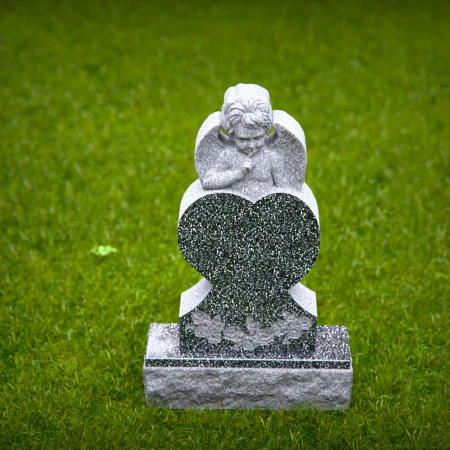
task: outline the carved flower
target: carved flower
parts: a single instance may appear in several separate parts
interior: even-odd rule
[[[257,345],[267,345],[273,342],[275,337],[273,330],[270,328],[260,328],[260,329],[257,334],[257,340],[259,344]]]
[[[285,325],[283,321],[280,320],[272,324],[271,330],[272,330],[275,337],[281,337],[285,335],[286,331]]]
[[[256,347],[269,344],[274,341],[274,336],[272,330],[269,328],[262,328],[261,324],[250,317],[247,317],[245,323],[247,332],[236,326],[227,327],[224,331],[224,337],[229,340],[235,343],[234,348],[238,349],[242,348],[244,350],[254,350]]]
[[[247,336],[247,337],[243,339],[240,343],[240,345],[243,349],[244,350],[254,350],[259,344],[254,338],[254,337]]]
[[[290,339],[299,339],[303,332],[308,330],[312,323],[311,319],[305,316],[300,316],[294,313],[284,312],[283,316],[285,327],[285,335],[284,342],[288,344]]]
[[[248,330],[248,334],[252,336],[256,335],[261,330],[261,326],[258,322],[254,320],[249,316],[248,315],[245,322],[247,330]]]
[[[312,326],[312,321],[309,317],[290,312],[283,312],[283,318],[274,323],[269,327],[263,328],[259,322],[249,317],[246,318],[245,325],[245,329],[234,325],[229,326],[225,328],[220,316],[212,317],[208,314],[201,311],[195,311],[192,315],[193,325],[187,327],[193,330],[196,337],[203,337],[212,343],[219,343],[222,339],[222,332],[224,338],[234,343],[234,349],[253,350],[259,346],[269,345],[274,342],[275,337],[282,337],[285,344],[289,344],[289,340],[294,340],[300,338],[303,332],[308,330]]]
[[[302,316],[299,320],[300,326],[301,326],[303,331],[305,331],[309,330],[312,324],[312,320],[306,316]]]
[[[288,324],[296,323],[297,322],[299,317],[296,313],[284,311],[282,315],[285,323]]]
[[[246,334],[245,332],[236,326],[232,325],[224,329],[223,335],[225,339],[229,340],[233,342],[237,342],[245,338]]]
[[[189,325],[185,328],[192,330],[196,337],[203,338],[207,339],[211,344],[217,344],[221,342],[222,338],[222,332],[226,324],[222,321],[221,316],[218,315],[214,317],[210,316],[209,314],[199,310],[196,310],[191,314],[193,325]]]
[[[247,350],[251,350],[255,348],[260,344],[256,342],[254,334],[252,336],[236,326],[232,325],[224,329],[224,338],[234,342],[234,348],[238,350],[242,348],[242,349]]]

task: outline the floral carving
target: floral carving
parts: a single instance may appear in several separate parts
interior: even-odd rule
[[[195,336],[206,339],[212,344],[217,344],[221,342],[223,338],[234,343],[233,347],[237,350],[241,349],[246,350],[254,350],[256,347],[270,344],[274,342],[276,337],[283,338],[283,343],[288,345],[290,340],[294,340],[300,338],[303,332],[308,331],[312,325],[312,321],[309,317],[291,312],[283,312],[283,318],[277,321],[270,326],[263,328],[261,324],[250,317],[247,317],[245,323],[245,329],[235,325],[226,327],[220,316],[213,317],[202,311],[197,310],[192,313],[192,317],[193,325],[188,325],[187,328],[193,331]]]
[[[284,329],[284,338],[283,343],[288,344],[290,339],[298,339],[304,331],[307,331],[310,327],[312,323],[311,319],[305,316],[299,317],[296,313],[283,312],[283,321],[280,321]]]
[[[233,342],[236,349],[252,350],[261,345],[266,345],[272,343],[275,337],[271,328],[264,328],[256,321],[247,316],[245,324],[248,332],[246,332],[236,326],[230,326],[224,329],[224,338]]]
[[[217,344],[221,342],[222,338],[222,332],[225,325],[220,316],[211,317],[209,314],[199,310],[197,310],[192,313],[192,317],[193,325],[188,325],[187,328],[192,330],[197,337],[206,338],[209,342],[213,344]]]

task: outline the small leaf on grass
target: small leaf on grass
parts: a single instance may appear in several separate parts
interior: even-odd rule
[[[108,245],[109,246],[98,245],[100,246],[95,246],[95,247],[91,249],[91,253],[98,256],[106,256],[112,253],[118,252],[119,251],[115,248]]]

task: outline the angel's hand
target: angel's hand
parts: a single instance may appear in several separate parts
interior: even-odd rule
[[[242,168],[243,169],[245,173],[247,173],[254,167],[254,163],[250,160],[246,160],[243,165]]]

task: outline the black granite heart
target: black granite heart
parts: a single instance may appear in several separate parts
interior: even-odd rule
[[[303,278],[314,264],[319,249],[320,235],[317,221],[309,207],[297,197],[279,192],[265,197],[254,204],[239,196],[231,194],[212,194],[201,198],[191,205],[180,220],[178,231],[178,240],[181,251],[188,262],[199,272],[213,284],[223,284],[236,283],[264,287],[282,286],[287,289]]]
[[[278,193],[265,197],[254,204],[239,195],[220,193],[205,196],[193,203],[185,212],[179,222],[178,239],[180,249],[187,261],[213,285],[207,297],[197,308],[198,312],[182,319],[180,323],[184,332],[197,325],[197,338],[201,337],[200,327],[219,330],[213,338],[206,333],[195,346],[216,349],[221,354],[230,349],[233,341],[222,336],[233,336],[228,327],[238,327],[251,333],[251,328],[260,327],[259,339],[265,340],[263,331],[282,323],[287,314],[308,315],[298,307],[287,290],[301,280],[313,266],[319,250],[320,232],[318,223],[311,209],[300,199],[290,194]]]

